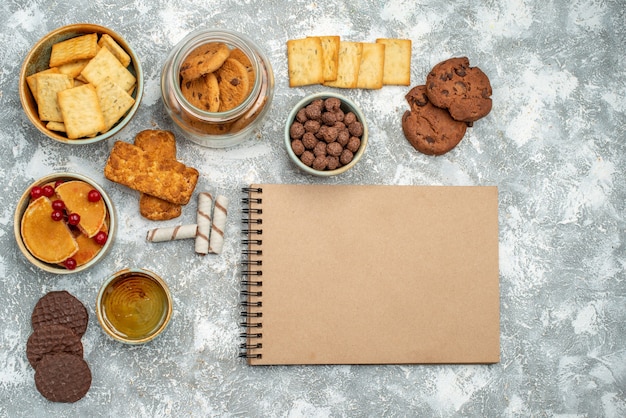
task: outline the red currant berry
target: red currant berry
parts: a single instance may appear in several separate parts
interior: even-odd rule
[[[57,180],[54,185],[55,190],[59,185],[60,185],[64,183],[64,181],[62,180]]]
[[[93,189],[91,190],[90,190],[88,194],[88,198],[89,202],[98,202],[101,198],[101,196],[98,190]]]
[[[36,199],[42,196],[43,195],[43,191],[41,187],[39,186],[35,186],[31,188],[30,193],[31,199]]]
[[[77,213],[71,213],[68,217],[68,223],[71,225],[78,225],[80,222],[80,215]]]
[[[61,211],[65,209],[65,205],[63,201],[61,200],[54,200],[52,203],[52,208],[55,210]]]
[[[51,214],[51,218],[55,221],[60,221],[64,219],[64,215],[62,211],[60,210],[54,210]]]
[[[63,264],[69,270],[73,270],[77,267],[77,263],[75,259],[73,258],[69,258],[65,260]]]
[[[44,196],[49,197],[51,197],[55,194],[53,186],[47,185],[42,188],[42,192]]]
[[[95,242],[99,245],[104,245],[106,242],[108,238],[108,236],[106,232],[102,231],[99,231],[94,237]]]

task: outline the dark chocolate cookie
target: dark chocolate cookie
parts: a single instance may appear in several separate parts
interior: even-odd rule
[[[80,338],[69,328],[62,325],[48,325],[39,327],[32,333],[27,342],[26,350],[27,358],[32,367],[36,369],[38,363],[45,355],[63,352],[83,357],[83,346]]]
[[[433,106],[426,94],[426,85],[413,87],[405,97],[411,109],[405,112],[402,119],[402,128],[406,138],[416,150],[428,155],[441,155],[453,149],[461,140],[466,132],[467,124],[453,119],[447,110]]]
[[[38,391],[47,399],[54,402],[76,402],[86,395],[91,385],[92,379],[91,372],[88,365],[82,357],[66,353],[58,353],[56,354],[48,354],[41,359],[37,366],[35,374],[35,384]]]
[[[479,67],[471,67],[467,56],[458,58],[452,58],[435,65],[427,77],[426,84],[428,97],[434,106],[446,109],[455,120],[471,123],[487,115],[492,107],[492,90],[489,79]]]
[[[84,305],[76,298],[67,291],[52,291],[43,296],[34,307],[31,319],[33,329],[36,330],[41,326],[57,324],[66,326],[73,330],[77,336],[82,337],[86,330],[88,322],[88,313]]]

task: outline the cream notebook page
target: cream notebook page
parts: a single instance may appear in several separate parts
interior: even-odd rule
[[[254,185],[245,202],[247,222],[243,227],[248,233],[245,249],[246,273],[243,280],[246,297],[244,319],[249,326],[243,354],[251,365],[274,364],[392,364],[415,363],[493,363],[499,361],[498,201],[496,187],[307,185],[264,185]]]

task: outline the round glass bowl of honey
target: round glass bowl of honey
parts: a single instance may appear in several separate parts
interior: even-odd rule
[[[190,33],[173,48],[165,62],[161,76],[161,91],[164,105],[170,117],[187,138],[200,145],[215,148],[222,148],[236,145],[253,136],[259,129],[270,107],[274,92],[274,79],[273,72],[269,59],[257,44],[245,35],[229,30],[201,30]]]
[[[114,274],[105,280],[98,294],[96,305],[96,312],[99,322],[105,333],[114,339],[127,344],[141,344],[150,341],[163,332],[169,322],[172,312],[172,298],[167,285],[162,278],[150,271],[143,269],[125,269]]]

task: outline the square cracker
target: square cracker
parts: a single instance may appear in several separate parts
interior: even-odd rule
[[[158,160],[153,158],[139,147],[122,141],[116,141],[111,152],[104,169],[105,178],[121,184],[143,193],[149,194],[172,203],[184,205],[188,203],[198,181],[199,173],[195,168],[189,167],[175,160]]]
[[[322,84],[330,87],[345,88],[355,88],[357,84],[363,46],[362,43],[358,42],[340,41],[340,46],[338,54],[338,70],[337,79],[333,81],[327,81]]]
[[[65,133],[66,131],[64,123],[62,122],[49,121],[46,125],[46,128],[53,131],[61,132]]]
[[[98,42],[98,47],[106,47],[120,62],[124,67],[128,67],[131,62],[131,58],[127,52],[108,34],[102,34]]]
[[[37,100],[39,118],[43,121],[48,121],[63,122],[63,117],[59,103],[57,94],[62,91],[72,88],[73,84],[72,78],[68,75],[57,73],[39,73],[36,77],[36,94],[34,94]]]
[[[412,41],[409,39],[400,39],[378,38],[375,42],[385,44],[385,64],[383,80],[383,84],[388,85],[410,85],[411,66],[412,46]]]
[[[58,72],[69,75],[74,78],[78,77],[85,66],[89,63],[90,59],[85,59],[71,62],[52,68],[56,68],[60,71]]]
[[[75,139],[94,135],[104,130],[105,124],[98,97],[95,87],[89,84],[64,90],[58,93],[58,100],[66,130],[67,137],[71,139]]]
[[[53,44],[51,50],[51,54],[49,62],[49,67],[57,67],[71,62],[93,58],[97,52],[97,33],[93,33],[75,37]]]
[[[340,36],[334,36],[318,36],[322,44],[324,73],[324,81],[331,81],[336,80],[337,76],[338,60],[338,54],[340,43]]]
[[[49,68],[30,75],[26,77],[26,80],[32,95],[35,100],[36,101],[37,101],[37,97],[36,96],[37,93],[36,88],[37,90],[36,81],[38,74],[55,73],[57,74],[61,72],[59,72],[58,68],[54,67],[56,68]]]
[[[380,89],[383,85],[383,78],[385,58],[385,45],[381,43],[362,43],[362,50],[361,61],[359,66],[359,70],[356,87],[366,89]]]
[[[315,84],[321,84],[324,80],[323,55],[322,44],[320,39],[316,37],[287,40],[288,75],[290,87],[301,86]]]
[[[102,132],[106,132],[114,126],[135,103],[135,99],[131,96],[122,88],[109,79],[105,79],[96,87],[96,91],[99,100],[105,123],[105,128]]]
[[[135,76],[125,67],[119,61],[107,48],[101,48],[97,54],[87,65],[82,71],[81,75],[87,81],[95,86],[101,84],[108,77],[125,90],[129,90],[136,82]]]

